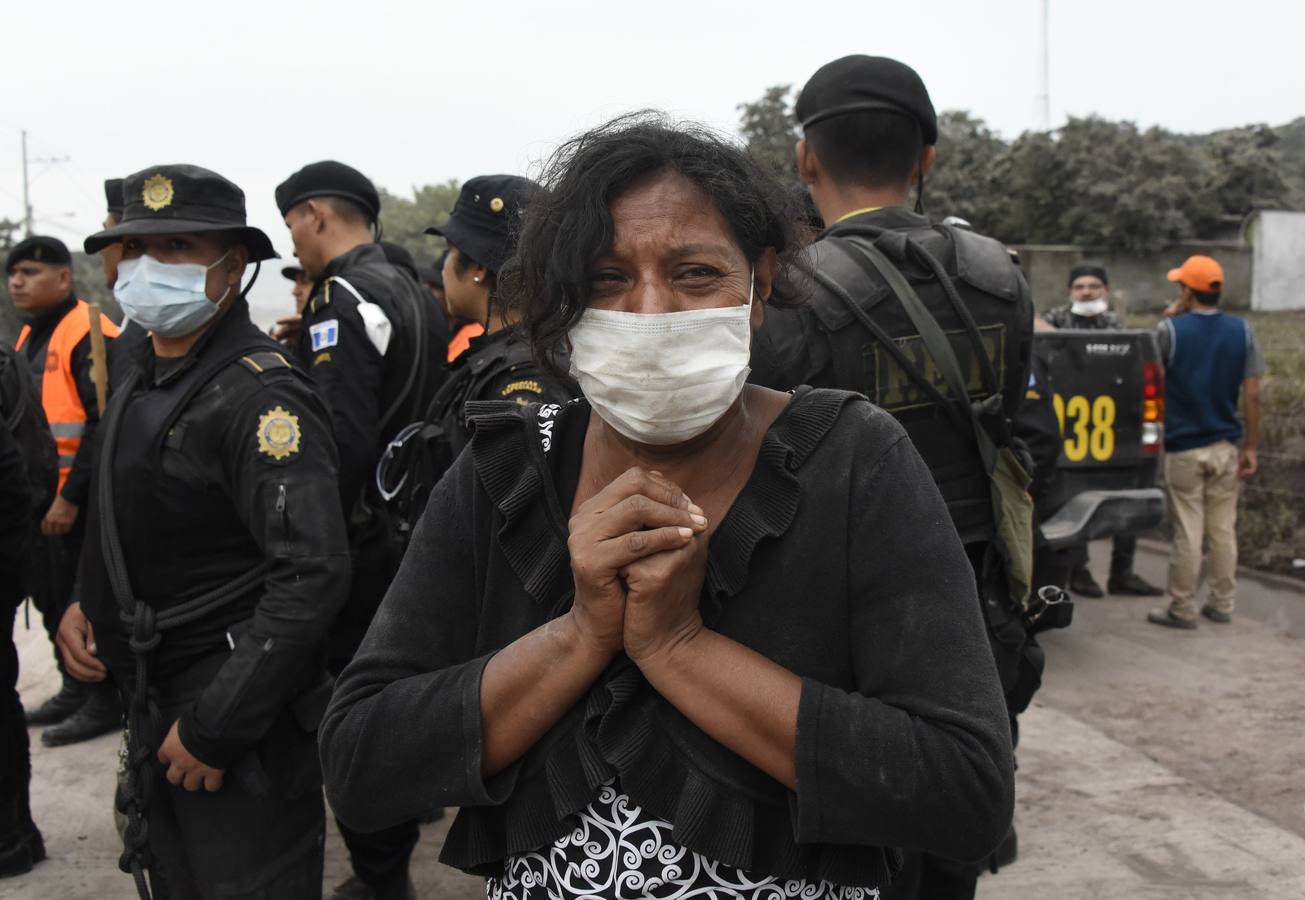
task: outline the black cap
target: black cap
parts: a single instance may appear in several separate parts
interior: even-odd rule
[[[393,266],[409,274],[415,282],[420,282],[417,266],[414,258],[408,250],[400,245],[387,241],[377,241],[388,262]]]
[[[800,93],[795,108],[796,117],[804,129],[828,118],[859,111],[880,109],[893,110],[910,116],[919,123],[924,145],[936,144],[938,137],[937,117],[926,87],[918,74],[908,66],[891,58],[851,54],[822,66],[808,81]]]
[[[70,266],[72,262],[71,254],[65,244],[55,237],[43,236],[31,236],[13,246],[7,255],[5,262],[5,273],[9,274],[18,262],[30,261],[59,266]]]
[[[359,171],[340,162],[327,160],[309,164],[293,174],[275,189],[275,200],[283,217],[296,205],[307,200],[322,197],[338,197],[350,200],[359,205],[372,223],[379,218],[381,203],[379,193],[370,180]]]
[[[117,178],[105,179],[104,185],[107,213],[121,218],[125,207],[124,196],[124,187],[125,179]]]
[[[463,185],[450,217],[446,222],[426,229],[426,233],[442,236],[452,245],[492,272],[498,272],[510,257],[514,232],[523,211],[539,188],[536,183],[524,177],[508,175],[488,175],[471,178]]]
[[[235,232],[249,251],[251,262],[278,257],[268,237],[260,230],[246,224],[245,196],[240,188],[219,174],[194,165],[174,164],[153,166],[128,176],[124,181],[123,196],[125,206],[120,223],[84,239],[84,251],[91,254],[131,236],[189,233]]]
[[[303,274],[304,270],[301,266],[286,266],[281,269],[281,273],[284,278],[295,281]]]
[[[1100,263],[1082,263],[1070,269],[1068,281],[1068,286],[1072,287],[1075,280],[1080,277],[1087,276],[1091,276],[1099,278],[1104,286],[1109,284],[1106,269]]]

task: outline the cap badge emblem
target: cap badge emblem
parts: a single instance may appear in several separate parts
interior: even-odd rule
[[[299,418],[279,405],[263,413],[258,424],[258,442],[260,452],[276,460],[283,460],[299,452],[300,446]]]
[[[146,207],[154,211],[159,211],[172,203],[174,196],[174,189],[171,180],[161,174],[155,174],[145,180],[142,193],[143,201]]]
[[[501,213],[503,210],[505,205],[503,199],[499,197],[494,197],[490,202],[489,207],[492,212],[497,213]]]

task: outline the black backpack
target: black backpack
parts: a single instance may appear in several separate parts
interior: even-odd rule
[[[38,518],[43,516],[54,499],[58,483],[58,458],[56,445],[27,364],[18,353],[5,345],[0,345],[0,412],[4,425],[14,437],[23,456],[31,497],[33,514]]]
[[[424,417],[402,428],[388,444],[375,469],[375,486],[397,530],[400,550],[405,549],[418,520],[424,511],[431,491],[468,442],[465,408],[467,403],[484,399],[483,395],[496,379],[519,368],[534,365],[528,345],[515,341],[500,341],[486,346],[462,362],[460,367],[452,371],[431,402]]]

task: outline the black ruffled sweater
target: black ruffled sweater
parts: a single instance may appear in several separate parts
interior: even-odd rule
[[[927,469],[895,420],[855,394],[801,388],[764,439],[753,474],[711,541],[702,605],[706,624],[801,675],[795,794],[714,741],[661,698],[622,655],[578,704],[517,763],[489,780],[481,778],[480,676],[494,652],[567,609],[573,594],[565,531],[589,412],[587,404],[503,409],[476,417],[474,440],[433,493],[404,562],[355,658],[340,677],[319,736],[327,793],[336,815],[357,830],[376,829],[418,816],[432,806],[460,806],[440,859],[473,874],[497,874],[505,856],[546,847],[570,829],[568,818],[593,800],[600,784],[615,777],[633,802],[673,825],[676,843],[749,872],[851,885],[886,885],[898,867],[896,848],[919,848],[957,859],[980,859],[1003,837],[1013,811],[1013,766],[1007,718],[968,562]]]

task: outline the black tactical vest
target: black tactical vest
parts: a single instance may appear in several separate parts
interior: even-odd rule
[[[963,542],[988,540],[993,523],[990,481],[975,450],[972,434],[945,409],[946,383],[914,325],[884,279],[848,242],[870,241],[902,272],[947,336],[965,375],[971,401],[994,407],[991,435],[999,446],[1009,445],[1009,433],[1001,433],[1025,394],[1032,343],[1033,305],[1027,283],[1009,251],[997,241],[950,226],[931,226],[926,218],[897,208],[856,217],[834,226],[807,250],[816,277],[808,312],[828,345],[835,387],[861,391],[901,422],[932,472]],[[880,333],[871,333],[848,307],[849,299],[866,312]],[[933,265],[939,265],[957,292],[952,297]]]

